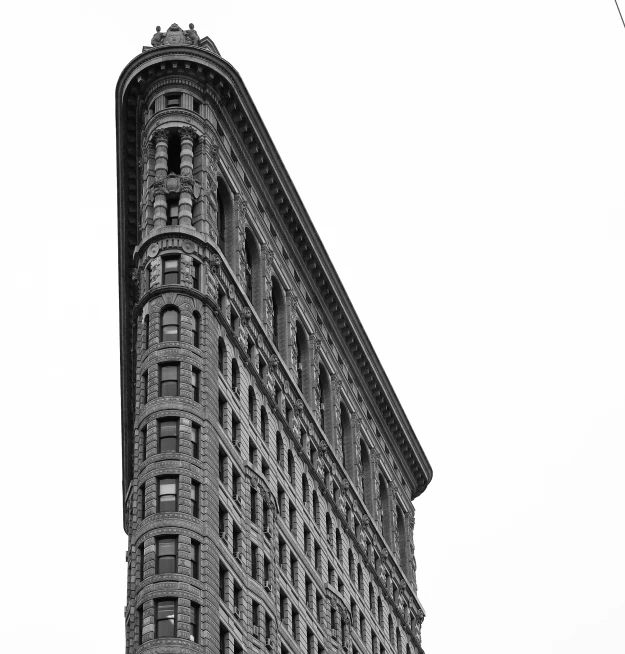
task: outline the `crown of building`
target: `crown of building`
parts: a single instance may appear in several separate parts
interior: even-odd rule
[[[192,23],[189,23],[189,30],[183,30],[178,24],[174,23],[163,33],[160,26],[156,26],[156,32],[151,40],[151,47],[178,46],[186,46],[199,47],[212,52],[219,54],[218,50],[212,40],[207,37],[200,38]]]

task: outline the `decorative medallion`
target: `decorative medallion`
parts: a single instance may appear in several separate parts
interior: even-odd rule
[[[182,248],[185,253],[190,254],[194,252],[196,248],[195,243],[189,240],[184,240],[182,244]]]
[[[157,256],[159,252],[160,248],[159,244],[157,243],[152,243],[149,247],[147,253],[150,258],[153,258]]]

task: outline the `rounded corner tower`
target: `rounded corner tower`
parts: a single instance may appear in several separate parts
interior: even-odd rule
[[[174,24],[165,33],[158,28],[150,44],[121,73],[116,90],[124,528],[129,537],[126,653],[238,653],[242,652],[420,654],[423,606],[417,597],[413,500],[426,489],[433,472],[280,158],[238,74],[208,38]]]

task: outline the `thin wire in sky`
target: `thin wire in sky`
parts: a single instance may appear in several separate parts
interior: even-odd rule
[[[624,19],[619,6],[617,0],[615,0],[615,3],[617,7],[622,22],[625,28],[625,19]]]

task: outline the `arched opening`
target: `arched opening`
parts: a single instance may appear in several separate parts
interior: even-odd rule
[[[250,230],[246,228],[245,239],[245,254],[246,258],[245,269],[243,272],[245,291],[255,310],[260,314],[260,297],[261,293],[260,274],[260,251],[256,239]]]
[[[165,307],[161,313],[161,342],[165,342],[180,341],[180,315],[179,310],[175,307]]]
[[[297,376],[298,386],[308,401],[310,400],[310,381],[308,337],[304,329],[298,320],[296,326],[297,365]]]
[[[236,246],[237,229],[233,217],[233,205],[231,193],[225,181],[221,177],[218,178],[217,197],[217,243],[221,250],[224,257],[234,269],[237,257]]]
[[[372,514],[374,513],[374,507],[372,485],[372,470],[369,452],[369,450],[363,439],[361,439],[360,444],[363,485],[364,500],[367,507]]]
[[[272,287],[271,294],[273,311],[272,324],[272,336],[273,342],[281,355],[285,358],[285,345],[287,332],[286,323],[285,297],[279,282],[275,277],[272,277]]]
[[[306,474],[304,474],[306,473],[302,474],[302,500],[306,505],[309,501],[309,483]]]
[[[397,553],[399,557],[402,570],[409,576],[410,573],[408,569],[406,550],[406,542],[405,525],[403,512],[400,506],[396,504],[396,512],[399,546],[399,552]]]

